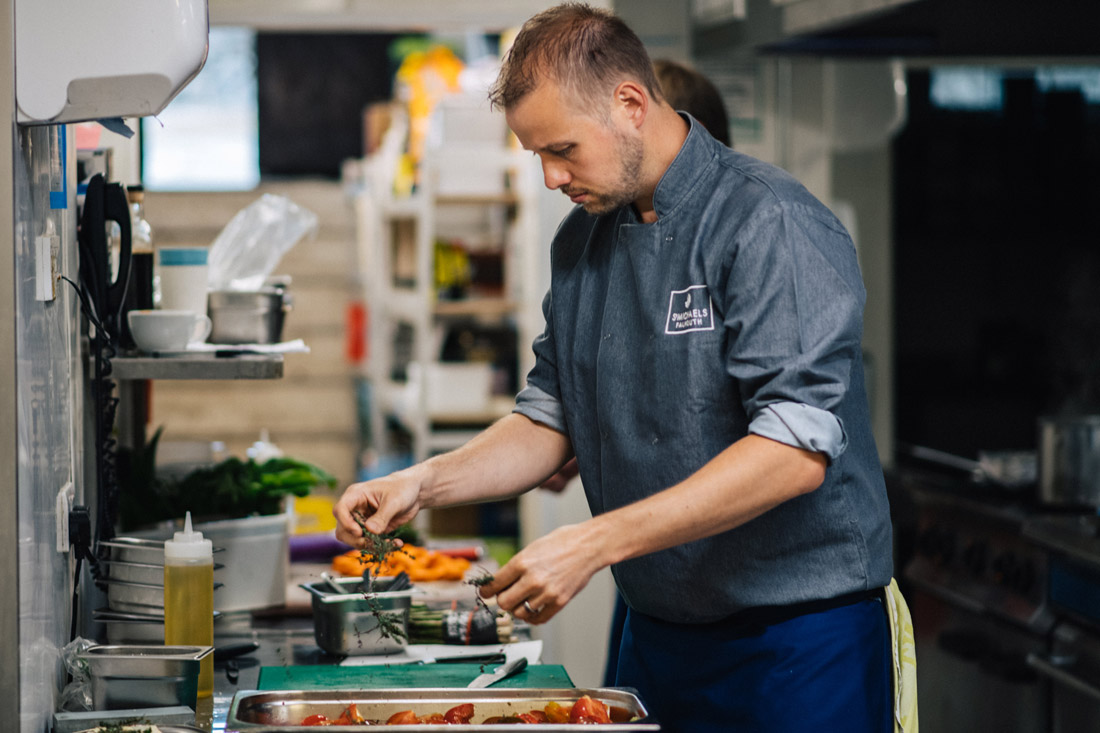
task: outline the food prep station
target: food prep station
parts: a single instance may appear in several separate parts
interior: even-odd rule
[[[484,724],[486,718],[542,708],[552,700],[566,708],[582,695],[589,695],[615,711],[619,720],[599,727],[609,731],[654,731],[660,728],[634,690],[615,688],[577,688],[562,665],[541,663],[542,642],[530,639],[530,628],[518,621],[517,635],[511,643],[468,645],[411,644],[381,636],[357,577],[327,578],[329,564],[291,563],[284,606],[222,613],[215,619],[214,695],[196,700],[193,719],[185,722],[203,731],[302,731],[301,720],[320,713],[333,720],[352,703],[365,718],[384,721],[392,714],[405,709],[424,715],[472,702],[476,716],[466,725],[448,725],[448,729],[476,731],[508,729],[508,725]],[[372,581],[382,614],[406,615],[411,602],[473,607],[473,587],[461,581],[434,581],[389,592],[391,578],[379,577]],[[122,707],[146,714],[149,721],[157,723],[158,711],[179,714],[169,698],[180,690],[160,684],[147,706],[130,697]],[[522,658],[522,669],[484,689],[467,688],[474,678]],[[140,654],[139,646],[101,646],[98,654],[110,656]],[[123,690],[132,680],[110,679],[111,690]],[[545,730],[569,730],[573,724],[543,724]],[[110,669],[118,672],[127,661],[115,658]],[[401,729],[434,730],[434,726],[408,725]],[[334,726],[334,730],[353,730],[362,726]]]

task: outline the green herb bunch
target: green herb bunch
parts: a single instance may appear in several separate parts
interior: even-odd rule
[[[365,525],[365,518],[358,512],[354,512],[352,516],[362,531],[365,545],[360,551],[361,562],[374,563],[377,568],[392,552],[404,552],[395,533],[380,535],[369,531]],[[384,638],[390,638],[396,640],[408,640],[408,634],[404,625],[395,614],[383,612],[380,602],[371,593],[372,582],[377,575],[368,570],[364,574],[363,591],[370,611],[377,623],[380,635]]]
[[[162,521],[179,519],[189,510],[196,519],[224,519],[280,513],[282,499],[288,495],[304,497],[317,487],[335,488],[337,479],[319,467],[290,458],[272,458],[262,463],[231,457],[213,466],[196,469],[177,480],[157,475],[155,468],[156,447],[163,429],[159,429],[143,450],[119,453],[120,523],[123,530],[130,530]]]

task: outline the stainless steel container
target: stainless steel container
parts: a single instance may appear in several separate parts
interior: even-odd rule
[[[94,710],[108,710],[183,705],[196,708],[200,661],[213,651],[213,646],[109,645],[92,646],[79,656],[87,664],[91,685]]]
[[[1100,414],[1070,417],[1044,417],[1039,420],[1039,498],[1044,504],[1100,508]]]
[[[358,578],[341,578],[334,581],[348,592],[341,594],[335,593],[322,581],[299,585],[311,594],[315,639],[319,647],[330,654],[356,656],[396,653],[406,647],[407,640],[382,633],[376,613],[392,618],[407,636],[409,612],[413,597],[422,593],[414,588],[386,593],[385,588],[393,580],[389,578],[375,578],[376,592],[368,595],[358,591],[362,581]]]
[[[308,715],[321,714],[333,720],[350,704],[355,704],[359,713],[368,719],[385,721],[391,714],[409,709],[420,716],[444,712],[451,707],[465,703],[473,703],[475,711],[474,722],[445,726],[448,731],[482,731],[486,733],[514,727],[510,725],[482,724],[487,717],[509,715],[542,708],[552,701],[570,707],[581,695],[587,695],[613,708],[618,708],[631,722],[599,724],[597,730],[629,732],[661,730],[633,689],[625,688],[575,688],[553,689],[493,688],[475,690],[460,688],[402,688],[404,689],[283,691],[275,692],[241,691],[234,696],[226,720],[226,730],[300,731],[299,722]],[[539,731],[572,731],[578,728],[577,724],[540,724]],[[402,725],[400,730],[417,731],[441,730],[440,725]],[[332,726],[331,731],[361,731],[363,726]]]
[[[211,291],[208,296],[208,314],[213,322],[209,342],[217,344],[265,344],[281,342],[285,313],[290,310],[291,300],[282,288],[263,288],[256,291]]]

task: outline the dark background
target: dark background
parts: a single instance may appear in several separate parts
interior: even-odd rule
[[[975,458],[979,450],[1035,449],[1038,417],[1045,414],[1100,412],[1100,238],[1097,223],[1100,202],[1100,110],[1076,91],[1041,92],[1030,72],[1006,74],[1002,107],[990,111],[941,110],[930,102],[930,72],[909,72],[909,122],[894,144],[895,238],[895,355],[897,440]]]
[[[261,178],[310,175],[337,179],[344,159],[363,157],[363,111],[369,103],[390,100],[397,65],[389,56],[390,45],[401,36],[390,34],[321,34],[259,33],[256,38],[258,87],[259,159]]]

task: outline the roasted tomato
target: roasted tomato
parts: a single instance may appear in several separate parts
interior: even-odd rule
[[[301,721],[300,726],[328,726],[333,724],[327,720],[326,716],[322,714],[314,714],[308,716]]]
[[[446,724],[450,721],[446,720],[443,714],[437,713],[433,713],[421,718],[420,718],[418,722],[424,724]]]
[[[568,723],[570,714],[569,710],[555,701],[550,701],[544,708],[544,713],[546,714],[548,722],[553,723]]]
[[[526,723],[533,724],[541,724],[549,722],[545,712],[537,710],[533,710],[527,713],[520,713],[516,715]]]
[[[470,703],[464,703],[447,710],[443,717],[447,723],[454,724],[468,724],[474,715],[474,706]]]
[[[387,721],[387,725],[412,725],[420,723],[420,721],[413,711],[409,710],[401,711],[390,716]]]
[[[331,723],[333,725],[347,725],[362,724],[365,719],[358,713],[356,705],[353,703],[346,708],[338,718]]]
[[[611,723],[608,711],[607,706],[601,702],[585,695],[575,702],[570,713],[569,723]]]

